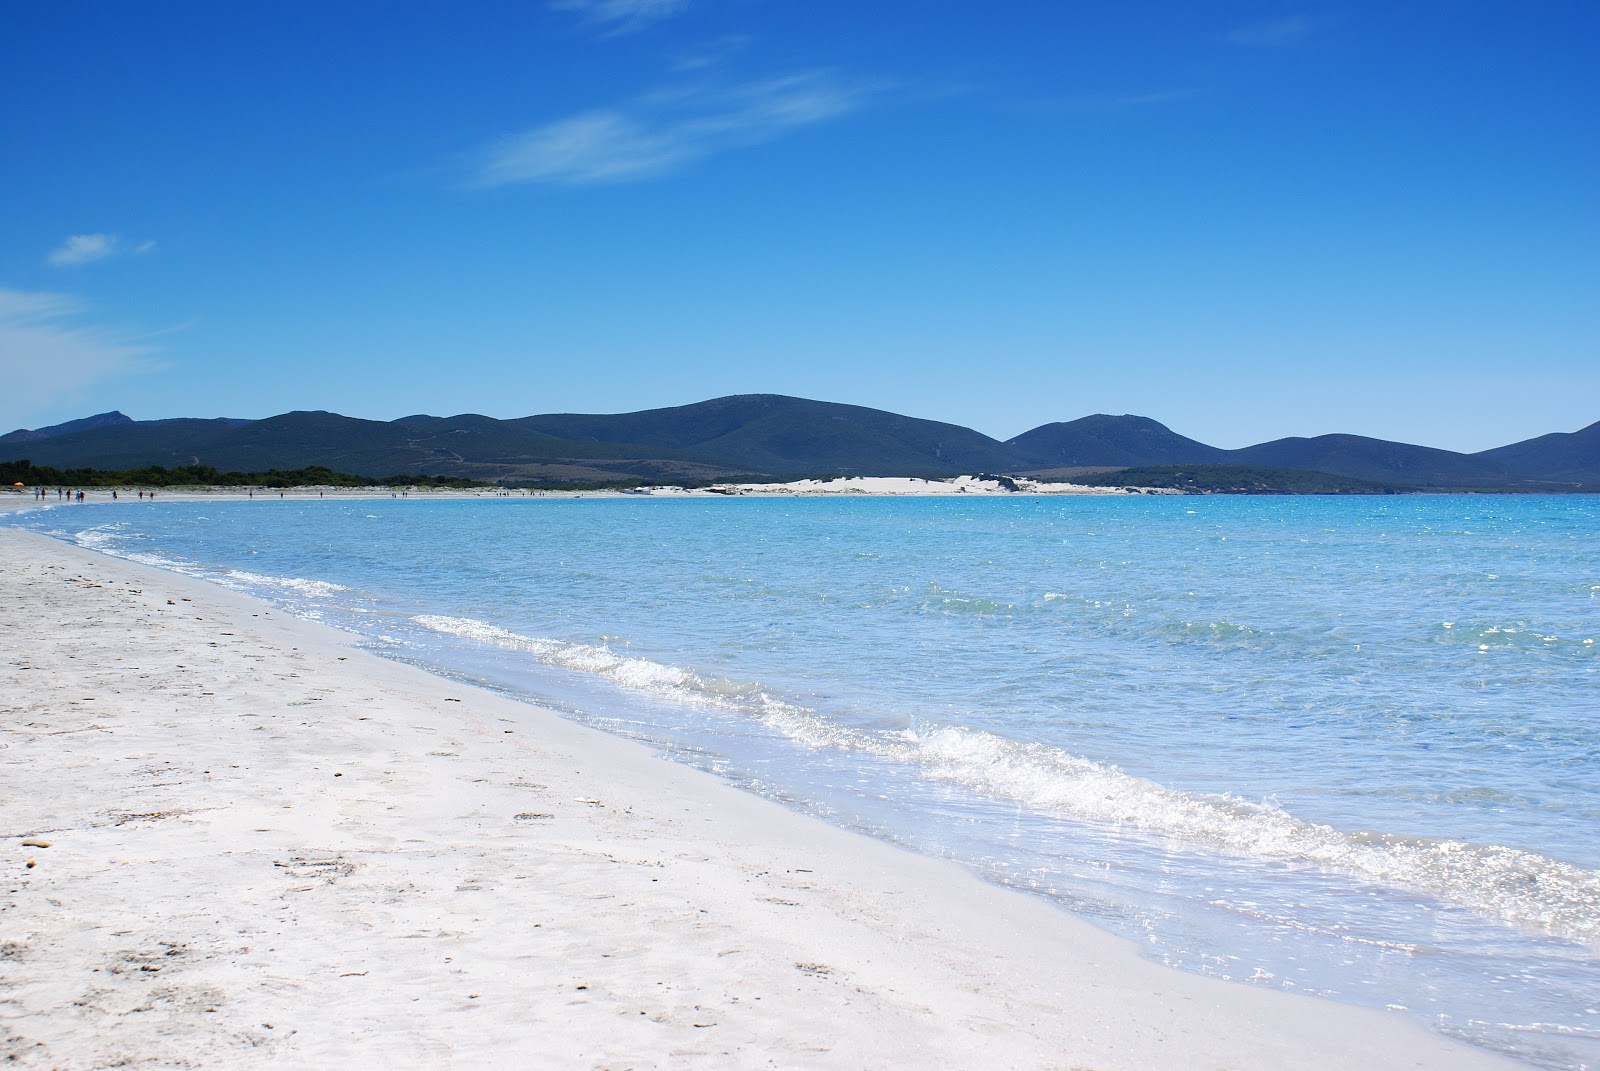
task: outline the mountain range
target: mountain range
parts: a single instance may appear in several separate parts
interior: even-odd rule
[[[202,464],[223,472],[320,467],[373,477],[405,473],[471,477],[509,484],[613,484],[836,475],[942,476],[969,473],[1025,474],[1060,478],[1131,467],[1201,465],[1318,472],[1397,489],[1462,489],[1600,492],[1600,423],[1470,454],[1345,434],[1281,439],[1229,451],[1189,439],[1148,417],[1097,415],[1044,425],[1002,442],[968,428],[857,406],[776,395],[738,395],[682,406],[611,415],[551,414],[502,420],[474,414],[445,417],[417,415],[384,422],[301,410],[258,420],[181,418],[138,422],[117,411],[0,436],[0,461],[28,460],[57,468],[121,469]]]

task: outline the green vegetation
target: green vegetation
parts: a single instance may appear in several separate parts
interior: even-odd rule
[[[159,466],[122,470],[108,470],[89,468],[60,469],[47,466],[36,466],[25,460],[0,462],[0,486],[11,486],[19,482],[31,487],[144,487],[231,486],[281,488],[312,486],[337,487],[403,486],[455,488],[475,488],[489,486],[482,481],[459,477],[407,474],[378,478],[336,472],[321,466],[262,472],[220,472],[211,466],[195,465],[171,469]]]
[[[1094,486],[1124,486],[1174,489],[1197,494],[1388,494],[1401,493],[1412,489],[1306,470],[1244,467],[1225,465],[1163,465],[1130,468],[1074,477],[1073,482]]]

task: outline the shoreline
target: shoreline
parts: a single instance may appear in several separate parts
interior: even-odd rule
[[[354,1061],[427,1066],[975,1066],[1141,1068],[1518,1067],[1393,1014],[1180,973],[1139,958],[1136,947],[1029,895],[984,883],[967,870],[824,824],[551,712],[358,651],[349,636],[218,586],[11,528],[0,528],[6,659],[16,687],[0,742],[13,870],[0,971],[9,1027],[0,1050],[24,1066],[91,1067],[118,1060],[215,1066],[323,1066]]]
[[[641,485],[631,488],[588,489],[576,490],[486,487],[480,488],[425,488],[401,485],[368,487],[318,486],[275,488],[226,485],[178,485],[154,490],[138,485],[116,486],[122,500],[140,501],[141,490],[162,499],[296,499],[361,500],[395,498],[447,499],[616,497],[621,498],[654,497],[658,498],[772,496],[861,496],[912,497],[1040,495],[1053,496],[1119,496],[1182,493],[1158,488],[1100,487],[1068,483],[1006,478],[1006,482],[991,478],[961,476],[942,479],[915,477],[841,477],[827,480],[807,479],[778,483],[722,483],[690,488],[674,485]],[[72,505],[65,497],[36,499],[32,489],[6,488],[2,499],[14,506]],[[80,488],[90,502],[112,501],[113,487]]]

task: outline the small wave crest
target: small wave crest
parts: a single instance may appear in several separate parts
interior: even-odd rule
[[[1316,866],[1380,884],[1429,893],[1458,906],[1556,936],[1588,943],[1600,942],[1600,873],[1513,848],[1342,830],[1301,819],[1276,806],[1231,796],[1180,792],[1044,743],[1022,743],[980,730],[952,727],[881,732],[851,728],[814,710],[775,699],[758,686],[704,677],[684,669],[617,653],[608,647],[529,637],[471,618],[419,615],[412,620],[431,630],[530,654],[544,663],[598,675],[627,688],[744,713],[805,747],[858,752],[916,768],[925,777],[960,785],[981,795],[1072,819],[1170,838],[1182,844],[1244,857]]]
[[[313,598],[323,598],[349,589],[344,585],[306,578],[273,576],[242,570],[229,570],[225,575],[229,579],[256,587],[276,588],[290,591]]]
[[[1157,627],[1156,632],[1168,641],[1178,643],[1192,643],[1241,644],[1256,641],[1270,634],[1261,629],[1244,624],[1225,620],[1209,621],[1186,620],[1164,624]]]
[[[138,535],[125,523],[114,523],[79,531],[72,536],[74,542],[85,548],[111,556],[183,574],[216,580],[216,573],[195,563],[138,549]],[[344,585],[306,578],[274,576],[231,568],[220,575],[225,587],[237,584],[253,587],[289,591],[312,598],[324,598],[350,589]]]
[[[89,550],[130,561],[193,576],[201,575],[200,570],[192,563],[132,548],[132,540],[136,538],[125,523],[114,523],[76,532],[71,537],[73,542]]]
[[[1568,636],[1528,627],[1524,624],[1491,624],[1453,621],[1441,623],[1439,638],[1442,642],[1474,648],[1481,653],[1516,651],[1541,651],[1559,654],[1593,655],[1597,649],[1594,637],[1586,635]]]
[[[905,759],[922,764],[932,776],[966,785],[989,795],[1079,819],[1135,829],[1247,857],[1311,864],[1382,884],[1428,892],[1456,905],[1557,936],[1589,943],[1600,941],[1600,873],[1509,847],[1403,837],[1375,832],[1348,832],[1300,819],[1276,806],[1235,797],[1179,792],[1047,745],[1018,743],[981,731],[943,727],[926,733],[902,732]]]
[[[123,539],[122,531],[125,526],[121,524],[113,524],[81,531],[75,534],[74,541],[87,549],[106,551],[116,547]]]
[[[411,619],[430,630],[533,655],[543,663],[599,676],[623,687],[685,701],[733,710],[763,712],[785,706],[765,695],[758,687],[718,678],[705,677],[688,670],[645,659],[619,654],[609,647],[525,636],[475,619],[436,615],[419,615]]]
[[[921,612],[949,616],[987,616],[1014,613],[1017,608],[1014,604],[1001,602],[978,595],[941,587],[930,583],[925,586],[920,603]]]

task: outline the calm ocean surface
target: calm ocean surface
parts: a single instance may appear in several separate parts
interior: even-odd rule
[[[373,651],[537,700],[831,821],[928,853],[957,858],[992,880],[1033,891],[1140,943],[1153,959],[1248,984],[1310,992],[1417,1016],[1441,1031],[1551,1067],[1600,1067],[1600,499],[1593,497],[1017,497],[564,499],[177,502],[54,507],[8,520],[98,549],[218,580],[358,634]]]

